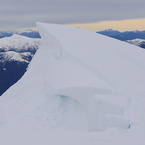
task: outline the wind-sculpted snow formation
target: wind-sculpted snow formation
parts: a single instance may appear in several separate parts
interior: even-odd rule
[[[3,144],[9,143],[30,145],[35,144],[51,144],[56,145],[60,144],[67,145],[94,145],[98,144],[103,145],[110,145],[115,144],[120,145],[135,144],[143,145],[144,141],[145,120],[144,113],[145,90],[144,92],[145,81],[144,77],[145,71],[145,51],[134,46],[91,32],[80,29],[67,26],[41,23],[36,23],[42,39],[41,42],[42,44],[40,49],[38,50],[31,63],[28,70],[19,82],[10,88],[0,99],[0,139]],[[9,136],[9,140],[4,139]],[[20,137],[20,141],[16,139]]]

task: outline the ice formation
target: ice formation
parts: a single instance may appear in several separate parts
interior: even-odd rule
[[[61,41],[49,31],[47,29],[44,25],[37,23],[39,31],[42,37],[43,47],[42,49],[46,49],[49,54],[50,64],[48,64],[49,68],[47,75],[49,79],[49,83],[53,89],[50,95],[50,91],[48,90],[49,95],[53,96],[55,95],[66,96],[71,98],[75,100],[81,104],[86,111],[87,123],[86,129],[90,131],[90,130],[97,131],[104,130],[108,128],[113,126],[113,124],[118,127],[129,128],[129,121],[125,120],[118,116],[124,114],[124,108],[118,105],[114,104],[102,99],[100,101],[97,97],[100,87],[103,88],[102,91],[105,95],[109,95],[104,91],[110,91],[111,94],[115,93],[116,89],[113,86],[104,75],[97,71],[97,67],[92,65],[92,60],[91,56],[88,52],[88,60],[86,63],[80,56],[87,56],[80,53],[82,49],[78,50],[78,48],[70,46],[65,42],[72,43],[67,42],[70,40],[63,40]],[[84,51],[88,50],[88,47],[84,47],[80,46]],[[65,25],[64,29],[69,35],[69,31]],[[89,51],[96,51],[94,45]],[[109,113],[109,115],[113,114],[114,116],[110,118],[106,117]],[[74,28],[73,33],[77,30]],[[68,47],[72,47],[73,48],[67,49]],[[79,42],[76,44],[78,45],[81,43]],[[72,51],[76,51],[73,54]],[[65,46],[66,44],[69,46]],[[106,90],[109,88],[110,90]],[[62,32],[57,31],[60,33]],[[64,26],[59,26],[62,27]],[[81,44],[82,46],[82,41]]]
[[[144,109],[145,94],[144,90],[145,82],[144,76],[145,72],[145,51],[134,46],[91,32],[80,29],[62,25],[40,23],[36,23],[42,38],[42,46],[37,52],[32,61],[27,72],[19,82],[13,86],[4,94],[0,100],[0,130],[1,140],[5,143],[3,131],[15,130],[15,132],[20,138],[27,132],[28,134],[32,133],[31,139],[31,143],[24,141],[25,144],[34,144],[34,139],[39,140],[43,140],[43,144],[51,144],[56,145],[60,144],[81,145],[94,145],[99,144],[103,145],[122,144],[143,145],[144,138],[143,135],[145,127]],[[143,133],[139,136],[138,136],[139,132]],[[16,145],[21,143],[17,141]]]

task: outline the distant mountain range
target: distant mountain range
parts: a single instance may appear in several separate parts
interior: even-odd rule
[[[140,47],[145,48],[145,31],[131,31],[121,32],[116,30],[108,29],[106,30],[105,30],[97,32],[97,33],[105,35],[119,40],[124,41],[125,41],[132,44]]]
[[[0,39],[0,95],[2,95],[6,90],[20,79],[26,71],[27,67],[33,56],[39,47],[40,43],[40,39],[36,38],[30,38],[20,35],[15,34],[9,37],[4,37]]]
[[[9,37],[5,37],[0,39],[0,52],[12,51],[19,52],[31,52],[33,53],[37,51],[35,50],[37,50],[40,43],[39,41],[41,40],[37,38],[35,39],[20,35],[15,34]]]
[[[108,29],[106,30],[105,30],[97,32],[97,33],[101,34],[114,38],[124,41],[129,40],[138,39],[136,38],[141,39],[145,39],[145,31],[129,31],[121,32],[116,30]]]
[[[117,36],[118,35],[122,33],[116,30],[111,29],[107,29],[102,31],[97,32],[97,33],[105,35],[111,37]]]
[[[129,40],[125,41],[127,42],[134,45],[144,48],[145,48],[145,39],[136,39],[132,40]]]
[[[37,30],[29,29],[25,29],[23,30],[0,30],[0,38],[9,37],[13,35],[14,34],[16,34],[28,37],[33,38],[40,38],[39,32]]]

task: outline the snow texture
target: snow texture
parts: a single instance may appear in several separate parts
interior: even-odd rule
[[[42,144],[45,145],[49,144],[56,145],[97,145],[95,144],[104,145],[129,145],[127,144],[136,145],[143,145],[145,141],[144,137],[145,129],[144,105],[145,99],[145,90],[144,92],[145,81],[144,77],[145,71],[145,51],[129,44],[91,32],[80,29],[67,26],[53,24],[37,23],[37,26],[41,35],[42,41],[42,46],[37,52],[30,64],[28,70],[20,81],[10,88],[0,99],[0,140],[3,145],[15,144],[16,145],[31,145],[33,144],[38,145]]]

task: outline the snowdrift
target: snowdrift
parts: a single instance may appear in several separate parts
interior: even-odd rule
[[[24,144],[38,144],[39,140],[43,140],[43,144],[54,144],[87,145],[94,145],[99,144],[103,145],[122,144],[143,145],[144,139],[144,132],[145,128],[144,121],[145,121],[144,112],[145,90],[144,92],[145,81],[144,77],[145,71],[145,51],[129,44],[91,32],[80,29],[67,26],[41,23],[36,23],[42,38],[41,42],[42,44],[40,49],[38,50],[31,63],[28,70],[19,82],[10,88],[0,99],[0,133],[3,144],[9,143],[5,138],[5,136],[8,132],[10,139],[12,134],[13,138],[12,141],[17,145],[23,142],[15,140],[17,134],[22,141],[25,138]],[[14,130],[15,135],[10,131]],[[29,142],[25,139],[29,137]],[[70,141],[74,139],[74,143]]]

